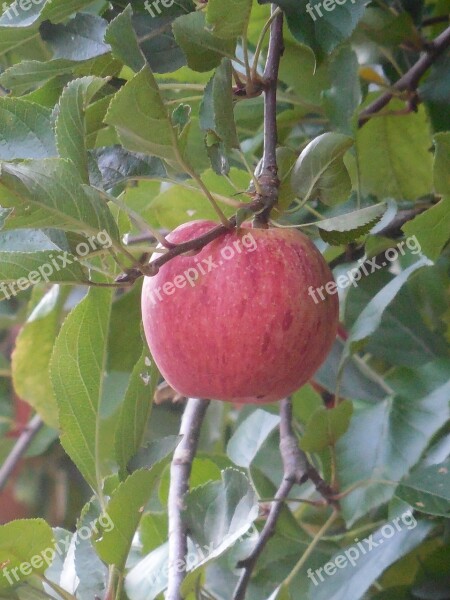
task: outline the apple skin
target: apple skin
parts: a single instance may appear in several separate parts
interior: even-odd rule
[[[239,230],[232,230],[209,244],[194,255],[177,257],[164,264],[156,276],[145,277],[142,292],[142,312],[145,335],[153,357],[167,383],[183,396],[255,404],[277,401],[292,393],[308,381],[324,360],[335,338],[338,321],[338,296],[324,293],[325,299],[315,303],[308,290],[311,286],[315,289],[333,281],[333,277],[323,257],[308,237],[294,229],[253,229],[250,224],[244,224]],[[209,221],[193,221],[178,227],[167,237],[170,242],[179,243],[194,239],[217,225]],[[198,276],[195,281],[194,269]]]

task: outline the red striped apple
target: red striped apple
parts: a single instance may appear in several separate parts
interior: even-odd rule
[[[335,338],[338,319],[338,297],[330,292],[317,298],[314,289],[336,289],[331,272],[322,256],[308,237],[293,229],[254,229],[245,223],[241,228],[229,232],[209,244],[196,254],[179,256],[164,264],[156,276],[145,278],[142,294],[143,325],[151,353],[165,379],[176,391],[185,396],[246,403],[261,403],[279,400],[292,393],[309,380],[324,360]],[[170,242],[179,243],[193,239],[209,231],[215,224],[208,221],[193,221],[180,226],[167,237]]]

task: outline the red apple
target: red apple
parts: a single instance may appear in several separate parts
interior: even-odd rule
[[[308,237],[293,229],[254,229],[246,224],[237,230],[233,230],[212,242],[195,255],[176,257],[164,265],[156,276],[145,278],[142,294],[142,310],[144,329],[150,350],[164,378],[176,391],[185,396],[248,403],[261,403],[279,400],[295,391],[307,381],[323,362],[335,338],[338,319],[338,300],[335,294],[323,293],[324,287],[328,282],[336,289],[331,272],[322,256]],[[170,242],[179,243],[193,239],[209,231],[215,224],[208,221],[193,221],[180,226],[167,237]],[[315,292],[316,288],[322,288],[323,299]]]

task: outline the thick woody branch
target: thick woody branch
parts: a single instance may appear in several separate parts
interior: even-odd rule
[[[450,26],[431,43],[427,45],[426,52],[392,87],[392,91],[384,93],[365,109],[360,113],[358,123],[361,128],[372,116],[382,110],[390,101],[396,92],[408,91],[415,92],[422,77],[428,69],[437,59],[450,45]]]
[[[255,216],[255,226],[266,227],[269,219],[270,213],[278,199],[279,183],[276,151],[278,139],[277,122],[277,90],[280,61],[284,51],[283,36],[283,13],[279,13],[274,19],[271,25],[269,47],[263,79],[265,87],[264,96],[264,149],[261,172],[258,177],[258,181],[261,192],[260,200],[265,208]],[[272,4],[272,14],[278,8]]]
[[[189,481],[192,465],[196,452],[202,423],[209,404],[208,400],[189,399],[184,412],[180,429],[181,441],[175,450],[170,472],[170,484],[168,504],[169,534],[169,554],[168,577],[168,587],[165,600],[182,600],[180,589],[186,573],[187,537],[187,532],[182,519],[182,514],[184,506],[184,498],[189,489]]]

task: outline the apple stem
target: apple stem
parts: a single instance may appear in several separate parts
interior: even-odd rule
[[[281,511],[294,485],[300,485],[310,479],[314,484],[317,491],[326,501],[326,505],[331,506],[335,512],[339,510],[339,504],[335,498],[335,492],[323,479],[316,469],[309,461],[305,453],[299,448],[297,438],[292,426],[292,402],[289,397],[280,402],[280,451],[282,456],[284,476],[271,507],[268,517],[257,542],[249,556],[239,562],[237,566],[243,570],[233,595],[233,600],[244,600],[250,579],[258,559],[275,530]]]
[[[182,600],[181,588],[186,572],[186,558],[188,550],[187,543],[187,531],[182,519],[182,513],[184,506],[184,497],[189,490],[189,481],[192,465],[197,449],[201,426],[209,404],[209,400],[190,398],[187,403],[182,419],[180,430],[181,440],[174,453],[170,471],[170,485],[168,503],[169,536],[168,587],[165,600]]]

